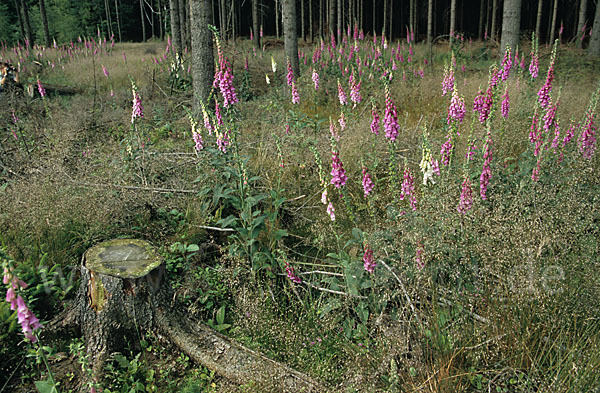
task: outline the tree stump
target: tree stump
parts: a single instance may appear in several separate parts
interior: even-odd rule
[[[82,257],[80,290],[78,295],[79,323],[83,336],[89,360],[93,366],[94,375],[101,375],[104,363],[109,354],[132,343],[138,342],[140,331],[151,329],[154,325],[154,307],[160,301],[159,297],[162,289],[166,290],[162,260],[147,241],[129,239],[116,239],[101,243],[87,250]]]
[[[326,388],[309,377],[238,344],[196,321],[191,321],[182,306],[178,304],[166,279],[164,266],[160,257],[147,241],[129,239],[115,239],[98,244],[84,253],[81,266],[81,282],[74,311],[68,309],[65,315],[75,314],[76,318],[70,318],[79,328],[82,333],[94,379],[99,379],[103,372],[105,361],[111,353],[138,342],[142,332],[152,329],[160,331],[193,360],[232,381],[243,384],[253,381],[259,391],[312,392],[327,392]],[[61,322],[50,322],[57,327]]]

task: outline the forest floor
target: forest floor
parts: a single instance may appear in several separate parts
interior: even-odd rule
[[[78,268],[83,252],[98,242],[118,237],[143,238],[156,245],[164,259],[169,281],[189,314],[236,341],[307,374],[340,392],[600,392],[600,161],[595,145],[600,64],[567,44],[536,49],[529,41],[508,63],[492,44],[457,40],[453,56],[447,44],[434,46],[348,37],[334,49],[326,42],[300,43],[301,77],[294,81],[300,101],[293,104],[281,42],[270,37],[263,50],[253,50],[248,40],[221,46],[233,72],[238,102],[225,107],[220,90],[213,92],[221,113],[211,103],[203,114],[193,115],[189,53],[178,59],[164,41],[140,44],[80,43],[54,50],[3,48],[2,57],[16,63],[21,59],[22,81],[82,88],[76,95],[33,95],[7,91],[0,94],[0,196],[0,238],[7,263],[29,287],[20,291],[40,321],[49,321],[73,300],[78,284]],[[240,386],[191,361],[157,333],[144,332],[108,364],[97,392],[261,392],[253,381]],[[79,337],[71,337],[38,346],[24,341],[16,314],[4,301],[0,305],[0,391],[30,392],[36,381],[49,377],[41,359],[44,352],[62,392],[78,390],[86,354]],[[142,100],[143,117],[132,118],[132,88]],[[539,58],[539,76],[530,76],[531,57]],[[373,111],[378,114],[380,125],[372,133]],[[349,102],[341,106],[340,89]]]

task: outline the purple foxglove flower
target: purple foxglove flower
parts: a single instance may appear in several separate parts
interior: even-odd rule
[[[469,179],[465,177],[464,182],[463,180],[459,204],[457,208],[458,212],[464,215],[467,211],[471,209],[473,202],[473,198],[471,185]]]
[[[330,215],[331,221],[335,221],[335,209],[330,201],[329,203],[326,210],[329,215]]]
[[[487,137],[484,148],[484,161],[480,178],[480,195],[483,200],[487,200],[487,192],[490,180],[492,176],[491,169],[490,165],[492,160],[492,153],[491,146],[492,144],[491,133],[488,131]]]
[[[291,281],[297,284],[301,284],[303,280],[294,273],[294,269],[286,260],[285,264],[285,268],[287,276]]]
[[[463,98],[459,96],[456,88],[454,88],[451,101],[449,107],[448,106],[447,124],[449,124],[453,121],[457,121],[462,124],[466,112],[464,100]]]
[[[315,91],[318,91],[319,87],[319,75],[316,70],[317,69],[313,69],[312,74],[312,80],[314,84]]]
[[[331,173],[332,177],[331,182],[335,187],[339,189],[346,184],[347,178],[342,162],[339,158],[339,153],[336,151],[332,151],[332,168]]]
[[[144,117],[143,112],[143,108],[141,99],[135,88],[132,89],[133,97],[132,114],[131,119],[131,123],[133,124],[136,118],[142,118]]]
[[[364,264],[364,268],[367,272],[372,273],[373,273],[376,266],[376,262],[374,261],[373,252],[373,251],[367,243],[364,248],[363,260]]]
[[[371,178],[369,173],[368,173],[366,168],[362,167],[362,173],[363,177],[362,182],[364,194],[365,198],[366,197],[371,193],[374,187],[374,185]]]
[[[295,104],[299,104],[299,94],[295,82],[292,82],[291,89],[292,103]]]
[[[375,134],[375,135],[379,135],[379,121],[380,119],[375,104],[373,104],[372,107],[372,120],[370,128],[371,132]]]
[[[415,212],[417,208],[417,203],[415,194],[415,190],[414,179],[408,167],[406,167],[404,171],[403,178],[403,182],[401,187],[401,191],[400,198],[402,201],[406,197],[408,197],[410,201],[410,206]]]
[[[42,84],[40,80],[38,78],[37,83],[38,92],[42,98],[46,96],[46,91]]]
[[[347,97],[340,83],[339,79],[338,78],[338,95],[339,101],[342,106],[347,104]]]
[[[386,89],[385,105],[386,103],[384,118],[384,124],[385,136],[393,142],[395,141],[399,133],[399,125],[397,119],[397,114],[396,107],[392,99],[388,89]]]
[[[596,145],[596,132],[597,128],[594,121],[594,113],[588,113],[586,120],[582,128],[582,131],[578,139],[578,144],[580,152],[585,159],[591,160],[595,151]]]
[[[507,119],[510,107],[508,89],[508,85],[505,90],[505,92],[503,96],[503,100],[501,104],[501,114],[504,119]]]

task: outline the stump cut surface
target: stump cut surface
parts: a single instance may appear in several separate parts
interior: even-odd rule
[[[91,271],[116,277],[132,279],[143,277],[160,265],[162,261],[160,257],[155,251],[151,244],[145,241],[137,239],[115,239],[96,244],[85,253],[85,259],[86,267]]]

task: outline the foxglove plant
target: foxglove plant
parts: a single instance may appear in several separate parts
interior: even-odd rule
[[[132,85],[132,95],[133,93],[132,110],[131,123],[133,124],[134,123],[136,118],[142,118],[144,117],[143,112],[143,108],[141,98],[138,93],[137,91],[137,87],[134,81],[133,80],[131,81]]]
[[[347,98],[346,94],[343,89],[339,80],[338,78],[338,96],[340,104],[341,105],[343,106],[347,104]]]
[[[452,96],[450,104],[448,108],[447,120],[447,124],[451,124],[454,120],[454,122],[462,123],[466,112],[465,107],[464,98],[459,96],[456,87],[454,87]]]
[[[491,177],[492,177],[491,169],[492,153],[491,147],[492,143],[491,133],[488,129],[486,141],[484,147],[484,161],[480,178],[480,195],[483,200],[487,200],[487,193]]]
[[[473,202],[472,188],[471,187],[470,181],[466,175],[465,177],[462,186],[460,198],[459,203],[457,209],[458,212],[464,215],[467,211],[471,209]]]
[[[405,200],[403,199],[408,197],[411,208],[416,212],[417,206],[417,202],[415,194],[415,190],[414,179],[411,173],[409,167],[405,166],[403,177],[403,182],[401,188],[400,200]]]
[[[354,103],[353,107],[356,107],[357,104],[361,102],[362,99],[360,91],[361,83],[359,80],[357,84],[354,75],[354,70],[350,75],[349,79],[350,91],[350,98],[353,103]]]
[[[297,284],[301,284],[302,283],[302,279],[295,274],[294,269],[289,263],[287,260],[285,263],[285,268],[288,279]]]
[[[450,164],[450,160],[453,150],[453,143],[452,134],[448,134],[447,137],[446,141],[444,143],[441,147],[440,153],[441,157],[441,162],[444,166],[448,166]]]
[[[511,50],[507,45],[506,49],[502,64],[501,76],[500,76],[502,81],[504,82],[508,79],[512,65]]]
[[[537,93],[538,97],[538,101],[541,107],[545,109],[549,106],[550,102],[550,95],[552,88],[552,83],[554,79],[554,65],[556,57],[557,47],[558,40],[554,45],[552,53],[545,83],[542,87]]]
[[[370,127],[371,132],[376,135],[379,135],[379,124],[380,120],[374,100],[372,103],[372,119]]]
[[[319,75],[316,70],[317,69],[313,69],[312,74],[312,80],[314,84],[315,91],[318,91],[319,87]]]
[[[14,274],[14,268],[4,265],[3,284],[7,286],[7,291],[5,299],[10,305],[11,310],[17,310],[18,321],[21,325],[22,331],[26,338],[33,343],[37,342],[36,331],[42,328],[42,325],[33,313],[27,306],[22,296],[18,294],[19,291],[26,289],[28,285]]]
[[[509,113],[510,107],[509,97],[508,90],[508,86],[506,86],[504,95],[503,96],[503,100],[501,104],[501,114],[504,119],[507,119]]]
[[[286,78],[288,86],[292,86],[292,85],[294,81],[294,76],[293,72],[289,58],[287,60],[287,73]]]
[[[452,65],[450,65],[450,67],[447,63],[444,69],[444,74],[442,84],[442,96],[444,96],[449,92],[453,91],[454,89],[455,78],[454,77],[454,69]]]
[[[326,210],[330,217],[331,221],[335,221],[335,209],[331,201],[328,204],[327,208]]]
[[[300,101],[299,95],[296,84],[293,80],[292,82],[291,86],[291,90],[292,104],[299,104],[299,99]]]
[[[347,178],[343,165],[339,157],[339,154],[335,149],[332,153],[332,166],[331,175],[332,177],[331,182],[335,187],[339,189],[346,184]]]
[[[46,96],[46,91],[41,82],[39,78],[37,80],[37,88],[39,93],[42,98],[45,98]]]
[[[395,141],[399,133],[399,126],[397,118],[397,113],[395,104],[392,99],[390,94],[389,87],[386,86],[385,99],[384,129],[386,138],[388,138],[391,142]]]
[[[362,176],[363,174],[362,182],[364,194],[365,198],[366,197],[371,193],[374,187],[374,184],[368,172],[366,167],[362,167]]]
[[[374,259],[373,252],[373,251],[368,244],[365,244],[363,257],[364,269],[369,273],[373,273],[376,266],[376,263]]]

